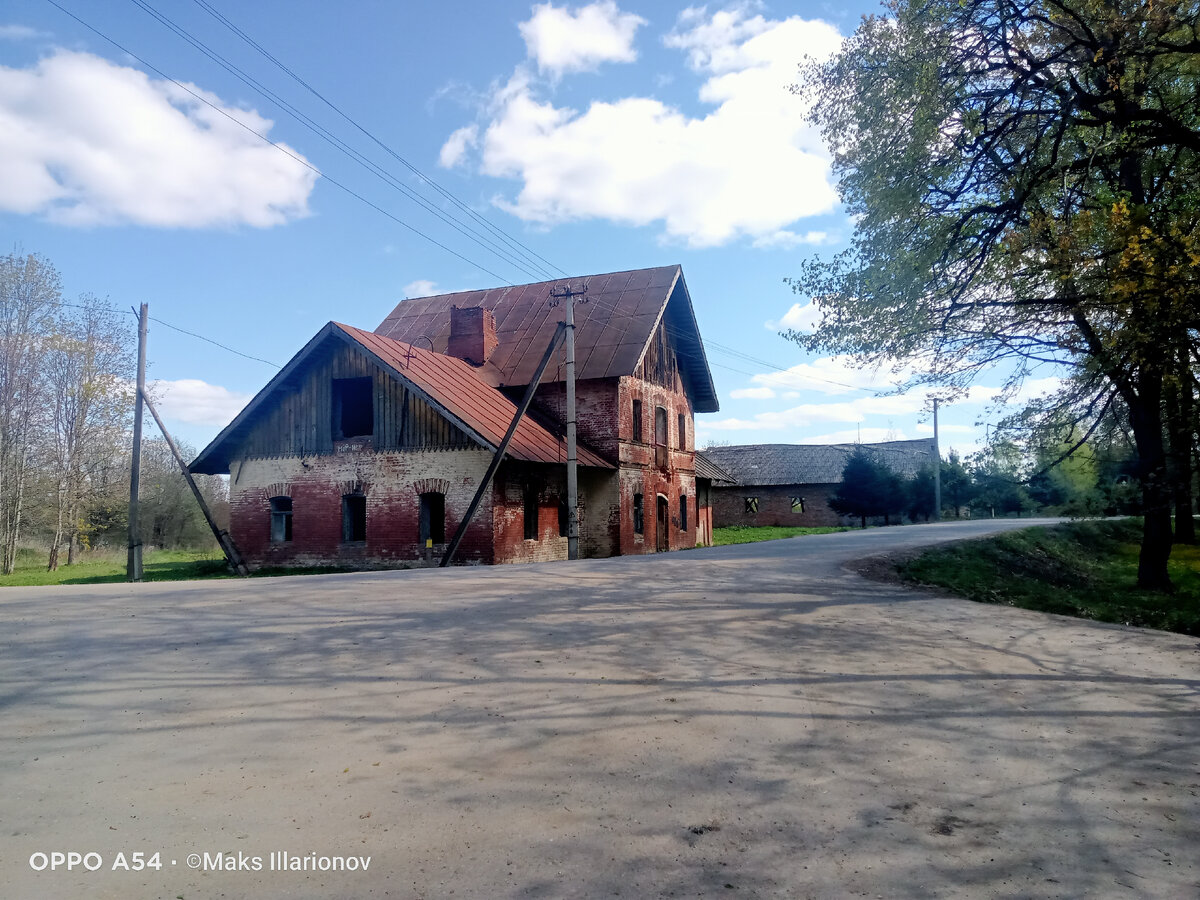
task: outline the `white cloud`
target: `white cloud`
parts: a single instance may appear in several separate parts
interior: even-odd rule
[[[731,399],[774,399],[776,395],[772,388],[762,387],[755,388],[749,388],[735,389],[730,392]]]
[[[240,393],[196,379],[183,379],[173,381],[155,380],[149,386],[152,395],[158,398],[157,405],[165,418],[194,425],[223,426],[229,423],[245,406],[254,395]]]
[[[539,72],[550,72],[554,77],[566,72],[595,70],[603,62],[633,62],[636,58],[633,42],[637,29],[647,21],[636,14],[622,12],[613,0],[603,0],[579,8],[574,11],[547,3],[535,5],[531,19],[518,25],[530,58],[536,62]]]
[[[524,220],[546,225],[595,218],[638,227],[662,222],[665,237],[699,247],[720,245],[744,236],[767,245],[828,239],[819,232],[793,233],[786,227],[802,218],[829,212],[836,203],[826,151],[816,130],[804,121],[805,105],[785,89],[795,79],[797,61],[806,55],[823,58],[838,49],[842,38],[831,24],[794,17],[779,21],[747,16],[744,11],[707,13],[687,10],[666,43],[687,51],[691,66],[706,75],[698,97],[713,110],[697,118],[655,99],[635,96],[592,103],[583,111],[555,105],[541,96],[543,88],[524,65],[494,93],[479,140],[479,167],[487,175],[521,180],[518,196],[495,202]],[[458,162],[461,139],[452,135],[442,153]]]
[[[403,292],[406,298],[414,298],[432,296],[437,293],[437,284],[431,280],[419,279],[411,282],[403,287]]]
[[[902,429],[874,427],[838,431],[803,438],[799,443],[823,444],[873,443],[897,440],[908,440],[907,435]]]
[[[439,154],[439,165],[445,168],[452,168],[461,162],[469,149],[477,145],[478,141],[478,126],[474,123],[455,130],[442,147]]]
[[[778,332],[788,330],[794,330],[800,332],[811,332],[815,330],[820,321],[821,316],[817,302],[814,300],[807,303],[795,303],[789,309],[778,321],[769,320],[763,324],[769,331]]]
[[[11,40],[15,41],[24,40],[29,40],[37,38],[48,37],[49,35],[31,27],[18,24],[6,24],[0,26],[0,40]]]
[[[839,239],[825,231],[811,230],[801,234],[786,229],[782,229],[773,233],[756,238],[753,243],[755,247],[764,248],[779,248],[788,249],[803,245],[824,246],[836,243]]]
[[[757,385],[781,391],[794,390],[834,395],[865,389],[880,391],[888,391],[909,379],[913,373],[912,367],[903,367],[896,372],[885,369],[874,369],[867,367],[856,357],[843,355],[819,358],[810,363],[796,364],[785,371],[756,374],[751,380]],[[785,316],[781,323],[791,327],[798,327],[810,318],[809,307],[800,307],[797,303]],[[789,323],[789,316],[796,325]]]
[[[89,54],[60,50],[28,69],[0,69],[0,209],[21,214],[43,215],[56,223],[80,226],[129,223],[160,227],[271,226],[308,214],[307,201],[317,177],[316,172],[259,139],[237,123],[266,135],[274,124],[254,111],[229,107],[214,95],[192,86],[188,88],[238,121],[234,122],[169,81],[153,80],[142,72]]]

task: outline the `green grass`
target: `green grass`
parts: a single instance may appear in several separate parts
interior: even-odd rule
[[[47,552],[23,548],[18,551],[17,564],[12,575],[0,576],[0,586],[32,586],[66,584],[90,584],[125,581],[126,557],[125,551],[113,550],[98,551],[84,554],[81,561],[69,566],[63,561],[55,572],[47,572]],[[219,550],[145,551],[143,561],[144,581],[166,581],[229,576],[224,559]]]
[[[1127,519],[1116,521],[1090,521],[1035,528],[931,549],[897,567],[903,580],[941,587],[968,599],[1109,622],[1200,635],[1200,547],[1176,545],[1171,554],[1170,574],[1176,588],[1172,594],[1141,590],[1135,586],[1141,527],[1140,520]]]
[[[834,533],[850,530],[844,527],[808,527],[770,526],[760,527],[735,525],[713,529],[713,545],[718,546],[781,539],[804,535]]]

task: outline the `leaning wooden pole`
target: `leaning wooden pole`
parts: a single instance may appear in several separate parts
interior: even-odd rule
[[[542,377],[566,331],[566,323],[560,322],[530,383],[503,439],[497,449],[470,504],[440,562],[438,567],[445,567],[449,565],[460,544],[485,492],[488,488],[505,455],[512,438],[521,419],[527,411]]]
[[[142,544],[139,525],[138,504],[140,481],[140,456],[142,436],[142,401],[145,395],[145,375],[148,322],[148,304],[143,303],[140,307],[135,411],[131,463],[128,525],[127,582],[141,582],[143,574]]]
[[[229,534],[218,526],[186,463],[148,396],[143,395],[144,403],[154,419],[197,502],[214,536],[218,542],[232,570],[237,574],[243,576],[249,575],[249,571]]]

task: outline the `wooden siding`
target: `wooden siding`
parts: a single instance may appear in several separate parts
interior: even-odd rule
[[[682,382],[680,378],[678,359],[673,342],[661,321],[652,338],[642,359],[634,373],[634,377],[674,390],[682,390]]]
[[[376,450],[433,450],[470,448],[478,445],[426,402],[382,369],[364,353],[353,347],[344,346],[303,369],[270,400],[235,455],[242,458],[328,454],[336,451],[332,428],[332,388],[334,379],[372,377],[374,423],[372,437],[352,439],[344,443],[367,443]]]

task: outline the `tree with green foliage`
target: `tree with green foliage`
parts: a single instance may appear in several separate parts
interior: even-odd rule
[[[819,300],[820,324],[812,335],[791,335],[811,350],[862,355],[872,364],[905,361],[924,371],[918,381],[964,389],[978,373],[1010,365],[1012,389],[1036,366],[1050,364],[1074,369],[1103,409],[1113,397],[1124,402],[1137,447],[1145,516],[1137,580],[1142,587],[1169,589],[1170,495],[1164,432],[1164,388],[1182,335],[1195,334],[1200,308],[1200,5],[1194,2],[1112,2],[1108,0],[892,0],[884,17],[867,17],[836,58],[809,66],[799,90],[812,100],[812,117],[828,141],[846,210],[857,219],[853,246],[831,260],[813,260],[792,283],[796,290]]]
[[[867,451],[858,446],[849,457],[843,470],[842,479],[829,503],[830,508],[840,515],[859,517],[861,526],[865,529],[867,517],[884,516],[886,523],[890,523],[890,515],[902,509],[906,498],[902,482],[889,468],[878,461]]]
[[[972,456],[968,462],[975,488],[972,508],[987,510],[990,516],[1014,513],[1019,516],[1023,510],[1031,510],[1035,505],[1025,485],[1026,475],[1023,455],[1019,447],[1011,441],[995,441]]]
[[[941,481],[943,506],[948,505],[954,512],[956,518],[961,518],[962,509],[968,505],[974,496],[974,483],[970,473],[964,465],[957,451],[951,450],[947,459],[941,462]]]
[[[906,511],[910,519],[915,522],[919,518],[927,522],[935,515],[935,482],[932,467],[924,467],[913,476],[905,482],[905,492],[907,503]]]

